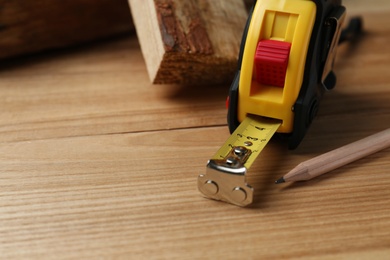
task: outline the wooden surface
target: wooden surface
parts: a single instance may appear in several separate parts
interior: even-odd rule
[[[129,0],[138,37],[151,81],[158,84],[168,83],[188,84],[192,85],[229,83],[233,78],[238,56],[240,44],[247,17],[247,12],[244,1],[230,0],[207,1],[189,0],[185,1],[177,0],[149,0],[143,1]]]
[[[126,0],[72,0],[62,1],[40,0],[0,0],[0,59],[23,55],[50,49],[56,49],[75,45],[118,35],[129,34],[133,27],[129,8]]]
[[[176,85],[150,85],[137,39],[127,38],[1,65],[0,77],[0,259],[112,258],[139,259],[295,259],[388,259],[390,254],[390,149],[385,150],[307,182],[274,186],[274,181],[300,162],[387,128],[390,122],[390,44],[389,1],[350,0],[345,2],[351,14],[363,12],[367,33],[356,46],[342,46],[336,64],[338,83],[335,90],[326,94],[318,115],[300,147],[292,152],[285,145],[273,139],[252,167],[247,181],[256,189],[254,205],[246,209],[202,198],[196,188],[196,177],[204,172],[206,163],[229,135],[225,120],[225,100],[228,86],[205,85],[195,88]]]

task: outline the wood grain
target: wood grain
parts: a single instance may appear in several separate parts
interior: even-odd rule
[[[145,1],[129,0],[138,36],[151,81],[155,83],[175,83],[195,85],[228,83],[232,80],[237,64],[240,43],[247,16],[246,8],[243,1],[228,0],[218,1],[193,0],[189,1],[169,0],[149,0]]]
[[[52,49],[67,47],[117,35],[122,35],[131,31],[133,27],[128,5],[126,0],[72,0],[64,1],[36,0],[32,1],[18,0],[10,1],[4,0],[0,0],[0,59],[6,58]]]
[[[0,141],[4,142],[76,136],[134,132],[218,125],[226,124],[225,98],[227,94],[226,86],[206,86],[194,88],[184,88],[178,85],[170,85],[156,86],[151,84],[147,76],[138,43],[136,38],[130,38],[120,41],[102,44],[98,46],[89,46],[70,51],[65,51],[54,57],[49,55],[23,61],[17,64],[6,66],[1,69],[0,99],[2,106],[0,129]]]
[[[224,105],[228,86],[206,86],[195,88],[176,85],[155,86],[150,83],[137,39],[127,38],[5,64],[0,67],[0,222],[0,259],[47,259],[92,258],[161,259],[387,259],[390,254],[390,149],[384,150],[310,181],[278,186],[272,183],[300,162],[390,127],[390,75],[387,71],[390,64],[390,50],[386,43],[390,41],[389,2],[382,2],[381,9],[373,8],[373,1],[353,0],[345,1],[351,15],[364,9],[366,33],[357,44],[341,46],[335,70],[338,76],[338,86],[324,97],[319,114],[298,150],[287,150],[286,144],[272,139],[251,169],[247,180],[255,189],[255,203],[247,209],[202,198],[196,188],[196,177],[205,170],[206,162],[229,136]]]

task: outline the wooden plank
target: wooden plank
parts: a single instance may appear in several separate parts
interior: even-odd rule
[[[276,186],[273,181],[301,162],[384,129],[390,121],[389,82],[390,49],[385,43],[390,41],[388,17],[390,2],[384,2],[380,9],[372,9],[372,0],[346,0],[351,14],[367,6],[364,16],[367,31],[359,43],[343,46],[339,53],[335,71],[338,76],[338,84],[333,91],[326,93],[318,115],[298,150],[290,151],[279,140],[272,140],[249,171],[248,181],[256,189],[254,205],[246,209],[202,198],[196,188],[196,176],[204,172],[206,163],[229,135],[225,122],[226,111],[224,105],[228,86],[194,88],[175,85],[154,86],[149,82],[137,40],[133,38],[123,39],[97,46],[72,50],[2,65],[0,75],[0,256],[6,259],[132,258],[137,259],[236,259],[387,259],[390,254],[390,159],[390,150],[387,149],[307,182]]]
[[[72,136],[108,134],[220,125],[226,124],[226,110],[224,105],[229,85],[215,86],[204,85],[195,88],[172,85],[157,86],[151,85],[146,71],[136,38],[129,38],[97,46],[68,51],[53,56],[39,57],[3,66],[0,71],[0,102],[2,106],[0,128],[0,141],[4,142],[65,137]],[[338,76],[338,84],[335,90],[326,94],[320,109],[319,117],[324,116],[348,117],[352,114],[356,114],[366,122],[376,124],[377,122],[367,115],[368,111],[375,111],[385,119],[389,112],[388,82],[390,82],[390,75],[387,71],[390,62],[388,54],[390,50],[383,42],[390,41],[385,14],[365,14],[365,23],[369,31],[356,46],[345,45],[340,49],[335,71]]]
[[[255,203],[252,207],[244,209],[231,205],[202,198],[196,189],[196,177],[205,170],[206,162],[228,135],[225,127],[205,128],[150,132],[103,136],[90,136],[1,144],[0,149],[0,230],[0,251],[3,258],[100,258],[173,259],[187,257],[199,259],[235,258],[288,259],[298,258],[309,259],[325,257],[335,258],[339,255],[352,259],[358,252],[367,255],[382,256],[390,253],[390,189],[389,160],[390,150],[386,150],[306,183],[298,183],[286,186],[273,185],[273,181],[288,169],[313,155],[312,151],[313,143],[323,144],[320,152],[347,141],[349,129],[330,134],[328,129],[316,127],[316,135],[310,135],[312,143],[298,153],[292,153],[273,140],[252,167],[249,180],[256,190]],[[360,138],[377,131],[381,126],[377,124],[364,129],[354,128],[353,133]],[[335,126],[339,121],[329,117],[321,119],[330,126]],[[333,144],[329,143],[329,136],[334,139]]]
[[[194,88],[175,85],[153,86],[149,81],[136,38],[128,38],[91,47],[63,52],[54,56],[43,56],[2,66],[0,70],[0,101],[2,105],[0,127],[0,141],[5,142],[65,137],[72,136],[108,134],[220,125],[226,124],[226,115],[225,102],[229,85],[214,86],[206,85]],[[365,23],[369,31],[356,46],[344,45],[339,53],[335,71],[338,77],[338,84],[334,91],[327,93],[321,105],[319,117],[337,116],[347,118],[352,114],[356,114],[367,123],[378,123],[366,114],[368,110],[383,115],[382,121],[387,118],[390,108],[388,86],[390,75],[387,71],[390,63],[390,56],[383,53],[390,53],[390,49],[382,43],[390,40],[389,27],[386,21],[386,14],[365,14]]]
[[[1,105],[0,140],[4,142],[72,136],[108,134],[128,132],[151,131],[167,129],[209,126],[226,124],[226,114],[225,103],[228,86],[202,86],[195,88],[187,88],[176,85],[155,86],[150,83],[144,65],[137,40],[134,36],[113,42],[108,42],[94,47],[90,46],[63,52],[54,56],[44,56],[15,62],[11,65],[3,66],[0,70],[0,101]]]
[[[122,34],[129,33],[133,28],[131,17],[129,11],[128,5],[126,0],[74,0],[69,1],[31,0],[27,1],[23,0],[16,0],[12,1],[0,0],[0,59],[49,49],[65,47]]]
[[[243,29],[247,18],[247,12],[243,1],[229,0],[208,1],[200,0],[183,1],[177,0],[149,0],[145,1],[129,0],[138,36],[151,81],[155,83],[206,84],[218,84],[230,82],[234,76]]]

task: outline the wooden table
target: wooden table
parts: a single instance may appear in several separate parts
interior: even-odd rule
[[[366,29],[364,36],[358,44],[342,46],[336,65],[338,84],[335,90],[326,94],[318,116],[300,147],[290,152],[284,144],[273,139],[251,168],[248,180],[256,190],[255,201],[251,207],[243,208],[205,199],[196,190],[196,177],[205,171],[206,162],[229,135],[225,119],[225,99],[229,86],[202,86],[150,85],[136,37],[130,37],[3,64],[0,73],[0,254],[3,259],[39,258],[85,258],[180,259],[184,258],[239,259],[390,259],[390,149],[385,150],[310,181],[276,186],[272,182],[302,161],[390,127],[390,4],[388,0],[375,1],[344,1],[351,14],[363,13]]]

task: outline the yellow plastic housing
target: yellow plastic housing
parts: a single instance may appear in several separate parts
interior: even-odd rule
[[[302,84],[305,66],[306,58],[316,14],[316,6],[314,2],[310,0],[258,0],[253,13],[249,27],[243,54],[239,86],[238,113],[238,120],[241,122],[250,114],[262,116],[281,120],[283,122],[277,131],[281,133],[289,133],[293,131],[294,114],[292,108],[298,96]],[[257,45],[260,40],[272,40],[283,41],[291,43],[291,47],[285,80],[285,84],[283,88],[261,84],[254,79],[254,58]]]

